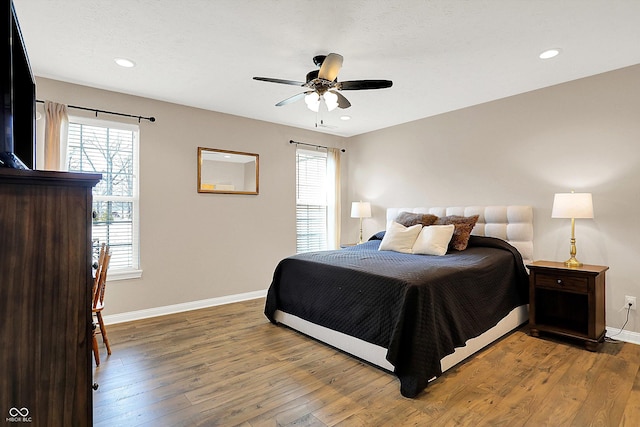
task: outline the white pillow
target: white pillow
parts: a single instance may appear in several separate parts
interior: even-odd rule
[[[386,232],[379,247],[379,250],[386,250],[404,253],[412,253],[412,248],[422,228],[421,223],[410,227],[406,227],[394,221],[391,223]]]
[[[436,255],[441,256],[446,254],[449,243],[453,235],[455,227],[452,223],[448,225],[432,225],[423,227],[418,236],[412,248],[412,253],[426,255]]]

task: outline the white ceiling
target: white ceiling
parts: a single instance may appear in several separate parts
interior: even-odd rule
[[[181,0],[14,0],[33,71],[39,76],[313,130],[318,118],[329,126],[317,130],[338,135],[350,136],[640,63],[640,0]],[[342,92],[352,102],[352,108],[323,113],[320,117],[307,109],[303,101],[277,108],[274,104],[303,90],[298,87],[251,80],[253,75],[303,81],[307,72],[316,68],[312,61],[314,55],[339,52],[345,58],[338,80],[391,79],[394,86],[388,89]],[[550,60],[538,60],[539,52],[552,47],[562,48],[562,55]],[[115,65],[115,57],[131,58],[138,65],[128,70]],[[154,111],[130,111],[131,114],[154,115]],[[340,121],[341,114],[351,115],[351,121]]]

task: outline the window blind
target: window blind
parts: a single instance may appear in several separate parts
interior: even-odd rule
[[[327,249],[327,178],[326,174],[327,156],[325,152],[296,149],[296,171],[297,175],[296,184],[296,249],[298,253]]]
[[[92,226],[92,236],[94,251],[98,251],[101,244],[105,243],[110,246],[112,255],[109,270],[139,269],[137,226],[138,185],[136,172],[138,163],[137,154],[138,132],[137,127],[118,123],[90,120],[79,118],[70,118],[68,133],[68,170],[78,172],[102,173],[102,180],[93,188],[93,209],[96,214]]]

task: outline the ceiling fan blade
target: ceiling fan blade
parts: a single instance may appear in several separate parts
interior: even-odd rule
[[[289,104],[294,102],[305,97],[308,94],[314,92],[312,91],[307,91],[292,96],[276,104],[276,106],[281,106]]]
[[[271,78],[263,77],[253,77],[254,80],[270,82],[283,84],[301,86],[305,85],[305,82],[296,81],[280,79]]]
[[[354,81],[346,81],[338,83],[337,89],[344,90],[359,90],[376,89],[387,88],[392,86],[392,81],[386,80],[356,80]]]
[[[348,99],[338,92],[333,90],[329,92],[336,94],[338,98],[338,108],[344,109],[348,108],[352,105],[351,104],[348,100]]]
[[[330,53],[324,60],[319,71],[318,77],[322,79],[330,81],[334,81],[337,77],[340,70],[342,66],[343,61],[343,57],[341,55],[334,53]]]

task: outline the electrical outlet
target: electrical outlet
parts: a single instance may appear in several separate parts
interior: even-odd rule
[[[625,296],[625,309],[629,307],[629,305],[631,305],[630,309],[632,310],[636,310],[636,297],[634,296]]]

